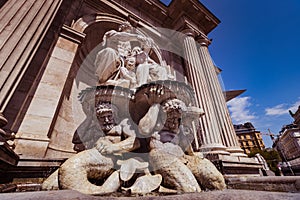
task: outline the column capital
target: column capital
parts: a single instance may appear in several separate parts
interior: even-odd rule
[[[195,38],[197,34],[196,31],[195,32],[192,28],[186,27],[182,30],[181,31],[184,35],[189,36]]]
[[[182,33],[186,36],[189,36],[195,38],[200,32],[197,28],[193,22],[191,22],[189,18],[185,16],[181,16],[183,17],[178,21],[178,23],[176,27],[173,27],[178,31]]]
[[[195,39],[201,46],[207,46],[207,47],[211,44],[212,40],[213,39],[208,39],[207,36],[200,34],[196,36]]]

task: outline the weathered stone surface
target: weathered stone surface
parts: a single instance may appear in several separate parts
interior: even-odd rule
[[[119,165],[121,165],[120,170],[120,177],[122,181],[129,181],[133,176],[137,169],[143,170],[148,169],[149,163],[147,162],[141,162],[135,159],[131,158],[127,160],[118,160],[117,163]]]
[[[43,190],[57,190],[59,189],[58,180],[58,170],[57,170],[53,173],[43,182],[42,187]]]
[[[200,187],[197,182],[196,178],[194,177],[192,173],[186,165],[178,158],[173,155],[164,152],[159,149],[153,149],[150,153],[150,161],[156,173],[160,174],[163,176],[164,180],[163,184],[170,187],[175,187],[178,191],[187,192],[199,192],[201,191]]]
[[[211,162],[207,159],[198,157],[199,156],[186,156],[185,159],[187,160],[187,164],[188,168],[192,171],[197,180],[200,182],[201,186],[207,189],[215,189],[222,190],[226,188],[226,186],[225,181],[223,176]]]
[[[162,176],[159,174],[153,175],[149,174],[137,178],[134,184],[129,188],[121,188],[125,190],[129,190],[134,194],[144,194],[149,193],[158,188],[160,185],[162,181]]]
[[[112,173],[114,165],[112,159],[104,156],[99,153],[96,148],[84,151],[77,154],[70,158],[59,168],[58,175],[59,185],[61,189],[73,189],[81,192],[87,194],[92,194],[97,195],[114,192],[120,187],[119,178],[119,173],[117,172]],[[109,177],[102,186],[98,186],[91,183],[88,179],[96,179]]]

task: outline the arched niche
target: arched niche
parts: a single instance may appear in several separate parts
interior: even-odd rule
[[[90,15],[84,16],[75,22],[72,27],[76,31],[84,33],[86,35],[84,40],[77,52],[76,58],[73,60],[78,71],[80,68],[79,74],[81,73],[85,75],[83,77],[79,77],[80,75],[76,77],[77,81],[81,81],[85,82],[89,85],[93,85],[97,84],[94,75],[94,63],[96,55],[102,48],[103,37],[106,32],[110,30],[118,30],[119,25],[125,21],[126,19],[117,16],[106,14],[99,14],[95,15]],[[152,47],[149,51],[149,56],[155,61],[160,64],[163,64],[164,62],[161,55],[161,52],[158,46],[154,43]],[[135,27],[135,32],[146,37],[149,37],[143,27]]]
[[[85,120],[86,116],[78,99],[78,95],[80,92],[88,87],[97,85],[97,80],[95,74],[95,70],[94,63],[97,52],[103,48],[102,43],[102,39],[105,32],[113,29],[118,30],[119,25],[126,20],[118,16],[106,14],[102,14],[88,15],[81,18],[71,25],[71,30],[86,36],[78,47],[71,49],[75,55],[73,60],[69,75],[65,86],[61,96],[61,103],[57,109],[58,114],[53,125],[53,131],[47,136],[51,139],[45,156],[51,158],[60,157],[69,157],[70,154],[75,153],[73,150],[72,138],[79,125]],[[162,58],[158,47],[155,44],[149,53],[150,57],[158,63],[163,63]],[[142,28],[137,28],[136,30],[138,34],[146,35]]]

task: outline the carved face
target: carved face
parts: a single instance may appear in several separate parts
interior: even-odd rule
[[[126,21],[127,22],[123,22],[119,27],[119,31],[124,32],[132,32],[133,28],[130,23]]]
[[[137,46],[136,46],[132,49],[131,54],[133,56],[140,54],[142,51],[141,47]]]
[[[135,69],[136,63],[136,58],[133,56],[129,56],[131,57],[127,57],[126,60],[126,68],[131,71],[133,71]]]
[[[110,111],[105,111],[107,112],[103,112],[97,115],[97,116],[101,130],[105,133],[109,132],[116,124],[115,120],[114,119],[113,113]]]
[[[181,112],[180,114],[179,110],[174,109],[170,110],[166,113],[166,119],[163,130],[168,130],[172,132],[177,133],[179,132],[179,128],[181,121]]]

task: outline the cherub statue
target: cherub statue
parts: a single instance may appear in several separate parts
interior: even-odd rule
[[[106,81],[106,85],[114,85],[126,88],[134,88],[137,86],[136,67],[136,57],[132,56],[128,56],[125,60],[125,63],[123,67],[123,64],[122,64],[114,79]]]
[[[105,83],[106,81],[114,78],[122,65],[121,63],[125,61],[125,60],[129,55],[131,51],[131,46],[130,41],[136,41],[140,43],[144,46],[151,46],[152,40],[139,34],[134,33],[134,29],[128,21],[126,21],[120,25],[118,31],[114,30],[111,30],[105,33],[103,39],[103,44],[105,48],[98,52],[96,56],[95,64],[96,70],[96,75],[99,81],[99,85]]]
[[[169,78],[168,73],[165,66],[162,66],[157,63],[152,59],[151,59],[147,53],[143,51],[141,47],[137,46],[133,48],[131,52],[131,56],[135,56],[136,58],[136,73],[137,85],[140,86],[146,83],[153,81],[162,80],[166,80]]]

